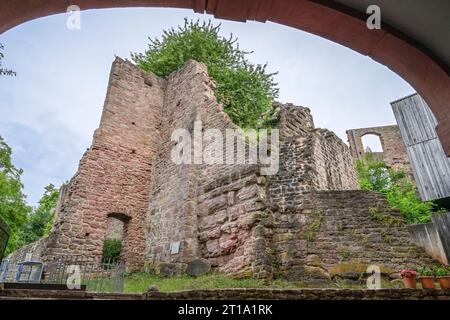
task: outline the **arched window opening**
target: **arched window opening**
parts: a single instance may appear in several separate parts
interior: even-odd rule
[[[370,155],[374,160],[383,161],[383,152],[384,152],[381,140],[379,136],[380,135],[372,134],[365,134],[361,139],[363,147],[364,153],[364,157],[368,156],[370,153]]]

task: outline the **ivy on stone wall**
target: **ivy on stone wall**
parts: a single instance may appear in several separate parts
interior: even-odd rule
[[[278,90],[273,79],[274,73],[268,73],[266,69],[267,65],[254,65],[245,58],[250,52],[246,52],[240,49],[236,39],[231,34],[228,39],[219,35],[220,25],[214,26],[211,22],[203,23],[185,20],[184,26],[163,31],[162,39],[150,39],[148,50],[143,53],[132,53],[132,59],[145,71],[149,71],[161,77],[166,77],[180,68],[190,59],[203,63],[207,66],[209,75],[215,80],[216,84],[215,94],[218,101],[223,104],[224,110],[236,124],[243,128],[271,128],[278,122],[278,110],[273,107],[273,101],[278,95]]]

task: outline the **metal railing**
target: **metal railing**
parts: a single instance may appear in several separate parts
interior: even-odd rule
[[[0,262],[0,283],[33,283],[59,285],[65,286],[69,289],[84,289],[91,292],[123,292],[123,279],[125,271],[125,266],[123,262],[111,260],[103,261],[99,262],[93,259],[87,258],[80,256],[59,256],[49,263],[44,264],[37,261],[14,261],[6,259]]]

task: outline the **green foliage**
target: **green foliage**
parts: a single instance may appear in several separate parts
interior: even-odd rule
[[[240,50],[232,34],[229,39],[219,36],[220,25],[215,26],[210,22],[201,24],[199,21],[195,22],[185,19],[185,26],[163,31],[162,40],[149,38],[150,42],[147,52],[141,53],[133,53],[132,58],[143,70],[152,72],[161,77],[166,77],[181,67],[190,59],[203,63],[207,66],[209,75],[215,80],[216,84],[215,94],[218,101],[223,104],[224,110],[236,124],[243,128],[271,128],[278,122],[278,115],[272,104],[274,99],[278,96],[278,90],[273,80],[273,74],[266,73],[266,65],[254,65],[245,58],[248,53]]]
[[[107,262],[111,262],[118,261],[120,258],[121,253],[122,249],[122,241],[118,239],[107,239],[104,241],[103,248],[102,257],[102,261]]]
[[[197,289],[243,288],[263,288],[267,287],[278,288],[297,288],[300,284],[295,283],[280,279],[269,281],[271,282],[266,282],[260,279],[248,278],[237,279],[225,274],[217,273],[212,273],[196,277],[192,277],[185,275],[173,277],[164,277],[152,274],[144,273],[133,273],[126,276],[124,282],[124,292],[146,292],[151,285],[155,285],[159,291],[168,292]]]
[[[438,277],[443,277],[450,276],[450,267],[442,265],[443,266],[433,266],[433,274]]]
[[[25,245],[35,241],[44,236],[47,236],[50,232],[53,221],[55,209],[59,195],[59,189],[55,188],[54,184],[50,184],[45,187],[45,191],[43,195],[39,201],[39,205],[28,217],[27,221],[23,226],[21,230],[21,235],[20,237],[21,245]]]
[[[5,256],[25,245],[35,241],[44,236],[48,235],[51,229],[53,220],[54,212],[59,194],[59,190],[53,184],[49,184],[45,189],[44,195],[39,201],[39,206],[33,210],[26,202],[26,197],[23,193],[23,186],[20,179],[23,171],[14,166],[11,159],[12,151],[0,135],[0,214],[11,229],[11,233],[6,250]]]
[[[422,276],[434,276],[434,269],[435,268],[426,266],[427,267],[421,267],[417,270],[421,277]]]
[[[31,212],[31,207],[26,204],[25,197],[23,193],[23,186],[20,179],[23,171],[15,167],[12,163],[11,154],[12,156],[12,151],[0,135],[0,214],[11,230],[11,234],[5,253],[7,255],[19,247],[21,243],[20,238],[20,231],[23,225],[26,223],[29,212]]]
[[[418,223],[424,223],[429,222],[434,211],[436,211],[435,205],[429,201],[423,202],[418,195],[417,189],[415,185],[403,171],[388,168],[384,162],[374,160],[370,152],[365,154],[364,160],[357,160],[357,169],[360,185],[363,190],[371,190],[379,192],[385,195],[388,201],[392,207],[400,210],[410,224]]]
[[[3,45],[0,42],[0,76],[2,75],[15,76],[16,74],[17,73],[13,71],[9,69],[7,69],[1,68],[2,62],[3,57],[4,59],[4,54],[2,52],[4,49]]]

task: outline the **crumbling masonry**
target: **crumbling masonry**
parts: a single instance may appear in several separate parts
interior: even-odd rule
[[[186,164],[177,165],[169,158],[175,142],[171,141],[171,133],[179,127],[193,132],[195,120],[202,120],[205,128],[227,129],[236,127],[214,97],[214,83],[208,76],[206,67],[192,60],[165,80],[144,72],[131,63],[117,58],[113,64],[102,117],[91,146],[81,159],[78,171],[61,193],[54,223],[50,236],[24,248],[17,255],[32,251],[35,257],[48,261],[59,255],[81,255],[100,260],[104,241],[108,236],[108,219],[115,218],[123,223],[123,257],[129,270],[148,268],[167,273],[179,273],[184,271],[188,263],[197,258],[205,259],[217,270],[243,276],[267,278],[282,276],[291,279],[326,279],[330,276],[353,270],[365,271],[367,264],[379,264],[388,274],[403,267],[416,265],[426,260],[410,241],[408,232],[399,212],[390,209],[385,199],[379,194],[359,190],[353,158],[349,148],[331,131],[315,128],[309,109],[289,104],[280,105],[280,168],[275,176],[262,176],[258,165],[241,164],[229,165]]]
[[[375,135],[379,137],[383,152],[373,152],[376,159],[384,161],[388,167],[398,170],[402,170],[406,173],[412,176],[412,171],[409,159],[403,139],[398,125],[390,125],[388,126],[372,127],[346,130],[346,131],[351,152],[355,160],[360,160],[364,159],[365,153],[364,147],[361,139],[366,135]]]

